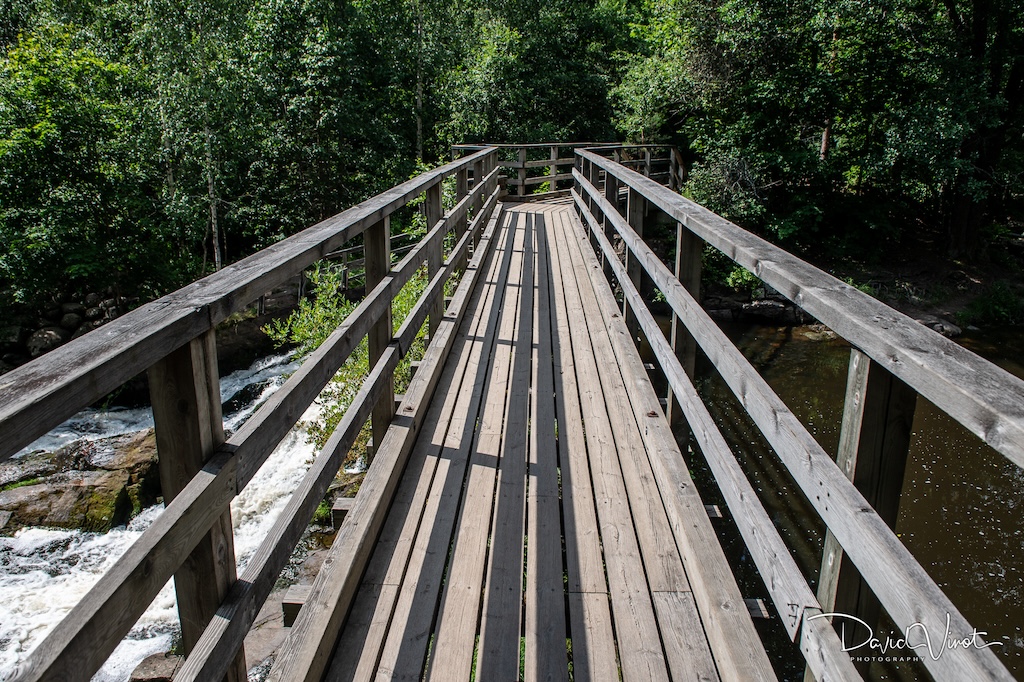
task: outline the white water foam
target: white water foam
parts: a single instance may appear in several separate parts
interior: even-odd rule
[[[18,452],[15,457],[38,451],[53,452],[76,441],[95,441],[138,432],[153,427],[152,408],[148,407],[136,408],[84,409],[63,423]],[[262,394],[254,400],[247,401],[240,409],[225,415],[225,428],[229,431],[234,431],[274,392],[282,386],[288,375],[294,372],[301,363],[289,353],[260,359],[247,369],[236,371],[220,379],[221,398],[224,403],[232,400],[239,392],[250,386],[263,386]]]
[[[158,516],[163,505],[148,508],[127,525],[104,534],[76,531],[30,528],[19,531],[12,537],[0,539],[0,680],[7,680],[16,666],[74,606]],[[305,430],[298,426],[290,432],[231,506],[239,574],[256,550],[313,461],[314,447],[306,442]],[[93,677],[94,682],[124,682],[146,656],[168,650],[178,631],[173,583],[169,581],[101,670]],[[102,412],[87,409],[22,452],[61,447],[80,439],[92,441],[138,431],[153,426],[149,409]],[[300,365],[288,355],[262,359],[249,368],[222,378],[221,392],[225,402],[247,387],[254,387],[253,396],[225,418],[225,429],[236,430],[265,400],[283,385],[286,377]],[[318,419],[319,409],[315,404],[303,416],[302,421]]]

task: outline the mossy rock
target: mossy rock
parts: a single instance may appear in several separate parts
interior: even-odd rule
[[[11,518],[4,530],[11,531],[24,526],[54,527],[99,532],[105,532],[114,526],[126,523],[132,510],[132,504],[128,494],[129,472],[123,471],[73,471],[55,475],[43,482],[0,492],[0,510],[11,512]]]

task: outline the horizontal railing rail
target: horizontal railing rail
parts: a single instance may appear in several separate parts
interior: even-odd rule
[[[3,377],[8,387],[0,414],[0,433],[11,434],[19,424],[33,432],[56,425],[118,384],[102,374],[108,369],[117,377],[130,377],[149,368],[165,508],[158,518],[14,671],[15,680],[88,680],[99,669],[172,575],[175,580],[188,666],[217,672],[199,679],[245,680],[243,639],[364,423],[372,416],[374,436],[379,444],[394,415],[394,372],[426,320],[432,330],[442,322],[444,284],[464,268],[501,195],[495,149],[485,149],[415,178],[218,273],[144,307]],[[288,279],[357,235],[363,235],[367,294],[357,308],[246,423],[225,442],[221,422],[212,326],[274,285]],[[343,419],[240,579],[235,578],[229,506],[365,336],[369,339],[370,373]],[[423,193],[429,231],[395,265],[389,245],[389,215]],[[429,283],[397,333],[392,330],[392,300],[425,264]],[[445,214],[442,208],[440,182],[455,176],[457,204]],[[22,435],[3,444],[5,458],[36,436]],[[444,241],[452,233],[456,244],[445,260]],[[209,559],[199,555],[212,542]]]
[[[800,645],[810,671],[817,679],[855,676],[847,653],[823,615],[834,611],[838,581],[859,579],[838,568],[845,553],[873,593],[901,631],[920,622],[930,632],[976,632],[890,529],[896,519],[882,519],[884,501],[866,499],[855,471],[870,455],[884,466],[905,457],[909,438],[906,408],[919,392],[1018,465],[1024,460],[1024,382],[907,317],[632,170],[592,151],[578,150],[573,197],[596,250],[623,291],[625,316],[645,335],[723,495],[791,638]],[[840,457],[841,469],[699,305],[700,257],[705,241],[744,267],[854,345]],[[826,525],[829,532],[817,595],[812,592],[693,385],[693,360],[698,346],[713,364]],[[1013,679],[990,648],[964,647],[947,650],[938,659],[919,648],[915,651],[935,680]],[[643,215],[653,206],[677,221],[676,272],[671,271],[643,241]],[[642,277],[649,277],[673,310],[671,339],[660,330],[640,293]],[[612,241],[621,240],[627,248],[623,264]],[[620,211],[618,198],[624,188],[627,196],[625,211]],[[881,369],[895,377],[886,384]]]
[[[575,161],[573,153],[576,149],[589,149],[611,154],[616,160],[629,167],[634,167],[646,176],[675,190],[681,187],[685,173],[678,150],[671,146],[663,144],[589,143],[584,142],[562,143],[550,143],[485,145],[500,149],[499,164],[510,171],[507,183],[510,188],[515,188],[517,197],[543,198],[558,193],[566,193],[572,181],[571,170]],[[453,145],[453,155],[481,150],[484,145]],[[531,194],[531,188],[547,183],[547,193]]]

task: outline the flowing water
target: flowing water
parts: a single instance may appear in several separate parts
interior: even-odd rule
[[[983,639],[1000,644],[993,649],[1016,677],[1024,677],[1024,472],[924,399],[919,397],[896,529],[897,535],[973,626],[988,633]],[[838,445],[850,346],[812,329],[735,325],[726,330],[756,368],[828,452],[835,456]],[[823,525],[722,381],[705,366],[700,372],[700,388],[754,486],[808,580],[816,586],[824,535]],[[1020,377],[1024,377],[1024,333],[1018,328],[964,336],[957,341]],[[736,536],[727,537],[742,582],[757,584],[752,564]],[[876,679],[918,679],[921,670],[915,666],[873,666],[870,675]],[[694,477],[714,494],[707,471],[694,461]],[[783,676],[801,680],[803,666],[797,661]]]
[[[127,525],[104,534],[35,528],[21,529],[12,537],[0,537],[0,678],[33,649],[160,514],[162,504],[144,510]],[[312,461],[314,453],[300,425],[291,431],[231,506],[237,562],[240,573],[276,519]],[[168,650],[179,632],[173,588],[169,582],[94,679],[99,682],[124,682],[145,656]],[[261,359],[247,370],[241,370],[221,379],[225,429],[229,432],[237,430],[300,364],[287,354]],[[93,440],[99,448],[110,447],[105,439],[152,428],[153,420],[150,408],[113,410],[86,409],[21,452],[53,451],[76,440]],[[316,418],[318,408],[314,405],[302,420]]]

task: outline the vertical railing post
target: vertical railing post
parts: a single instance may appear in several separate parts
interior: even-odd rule
[[[148,370],[159,460],[158,469],[165,504],[169,504],[186,486],[225,440],[222,417],[215,337],[213,329],[169,354]],[[174,575],[175,588],[184,650],[187,655],[192,650],[236,579],[236,567],[230,509],[226,509]],[[246,682],[245,651],[239,650],[229,669],[225,679],[231,682]]]
[[[646,177],[650,177],[652,168],[652,156],[650,148],[645,146],[643,149],[644,169],[644,174]]]
[[[917,395],[915,391],[855,347],[851,352],[837,463],[887,525],[894,529],[897,520]],[[835,612],[856,616],[873,628],[877,625],[881,610],[879,603],[850,560],[845,556],[842,548],[829,530],[826,535],[817,593],[823,612]],[[859,636],[864,633],[852,633],[850,638]]]
[[[557,161],[559,157],[559,147],[556,145],[552,145],[550,149],[550,154],[551,164],[550,168],[549,191],[553,192],[557,190],[557,181],[556,177],[558,174],[558,170]]]
[[[699,304],[702,266],[703,240],[681,223],[677,223],[676,234],[675,276],[683,286]],[[674,311],[671,320],[670,343],[684,370],[692,381],[694,378],[697,343]],[[668,418],[671,425],[682,423],[683,415],[681,407],[669,388],[667,398]]]
[[[433,229],[443,216],[442,194],[442,182],[439,181],[426,190],[425,214],[429,231]],[[435,274],[440,270],[443,260],[443,233],[427,250],[428,281],[432,280]],[[443,296],[438,296],[430,308],[429,317],[429,332],[431,339],[442,318],[444,302]]]
[[[524,147],[519,149],[517,158],[518,164],[517,185],[518,189],[517,191],[519,196],[522,197],[526,195],[526,171],[527,149]]]
[[[584,163],[583,157],[573,150],[574,156],[574,166],[580,175],[583,175]],[[585,192],[580,181],[574,178],[574,187],[578,196],[582,198],[586,196]],[[587,224],[585,220],[583,220],[582,209],[577,206],[576,209],[577,216],[583,225]]]
[[[612,173],[605,171],[605,178],[603,191],[606,199],[618,210],[617,201],[618,188],[619,186],[618,181]],[[613,225],[611,217],[606,215],[602,212],[600,224],[603,226],[604,232],[610,243],[614,244],[616,239],[616,232]],[[613,275],[612,267],[608,257],[595,240],[595,248],[601,256],[601,261],[603,265],[603,271],[607,280],[611,282]]]
[[[472,185],[474,189],[481,183],[485,175],[484,168],[485,159],[478,159],[473,164],[473,181]],[[472,215],[474,219],[479,215],[485,200],[489,194],[486,189],[478,194],[472,205]]]
[[[642,239],[644,235],[644,221],[647,201],[639,192],[632,187],[628,187],[626,219],[628,223]],[[643,270],[640,262],[630,252],[628,247],[625,251],[625,268],[628,275],[638,292],[642,293],[642,278]],[[639,337],[639,325],[636,318],[625,299],[623,303],[623,316],[627,327],[635,340]]]
[[[365,270],[366,288],[367,294],[389,273],[391,265],[390,232],[390,218],[386,217],[368,228],[364,234]],[[372,411],[371,423],[374,448],[369,454],[367,464],[371,460],[377,446],[383,442],[384,436],[394,416],[394,380],[393,375],[387,379],[387,386]],[[368,332],[368,366],[372,369],[390,343],[393,335],[392,322],[392,305],[390,300],[379,321]]]
[[[456,204],[468,195],[468,168],[464,167],[456,172]],[[454,229],[454,239],[453,243],[457,243],[465,233],[468,227],[468,213],[464,213],[456,222]],[[460,270],[464,270],[468,259],[468,252],[464,252],[455,267]]]
[[[604,194],[605,198],[618,210],[619,181],[613,174],[606,171],[605,175]]]

